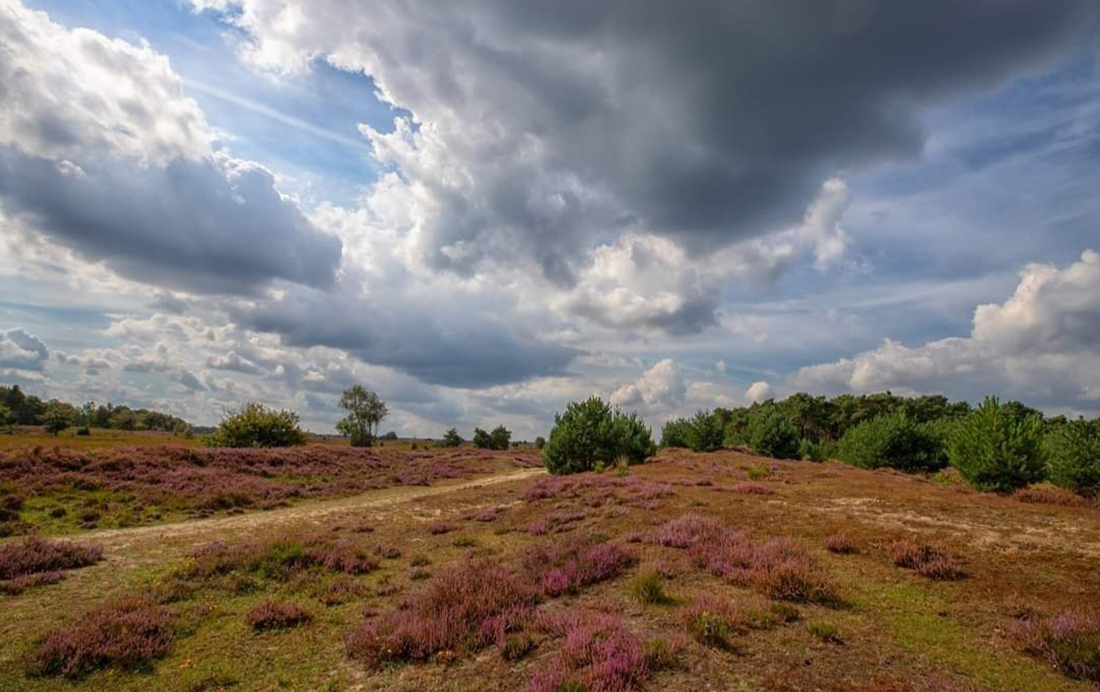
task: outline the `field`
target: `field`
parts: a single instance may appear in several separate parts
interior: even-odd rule
[[[1087,690],[1096,687],[1074,663],[1097,661],[1094,616],[1081,607],[1100,602],[1100,511],[1090,505],[1066,506],[1057,493],[1021,498],[975,493],[949,473],[926,477],[857,469],[834,462],[775,461],[732,451],[701,454],[664,449],[652,463],[597,474],[551,477],[540,471],[536,450],[352,450],[314,444],[300,450],[231,455],[170,445],[158,450],[137,447],[39,452],[33,469],[15,463],[34,450],[0,452],[5,492],[23,497],[19,517],[46,536],[61,534],[87,563],[0,598],[6,616],[0,624],[0,690],[530,689]],[[184,472],[229,484],[259,481],[303,490],[266,505],[261,492],[239,507],[200,507],[202,483],[178,483],[156,504],[153,478]],[[49,515],[45,505],[77,506],[104,493],[111,508],[161,507],[161,518],[88,527]],[[58,473],[80,473],[100,486],[58,486],[48,480]],[[1085,632],[1068,654],[1058,631]],[[14,552],[26,539],[12,536],[0,548]],[[285,468],[271,477],[250,469]]]

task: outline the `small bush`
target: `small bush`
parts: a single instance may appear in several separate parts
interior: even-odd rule
[[[312,619],[311,613],[297,603],[286,601],[276,601],[268,599],[250,609],[246,615],[246,623],[257,632],[261,631],[292,628],[308,622]]]
[[[52,571],[24,575],[10,580],[4,580],[0,581],[0,595],[15,596],[20,594],[29,589],[37,587],[56,583],[60,581],[65,577],[64,573],[57,571]]]
[[[1025,488],[1021,488],[1012,493],[1013,498],[1022,502],[1034,504],[1044,504],[1074,507],[1088,506],[1089,502],[1083,497],[1068,490],[1055,487],[1032,486]]]
[[[229,413],[222,419],[214,433],[205,439],[206,446],[236,448],[245,447],[258,448],[285,447],[306,444],[306,436],[299,426],[299,416],[292,411],[271,409],[259,403],[251,402],[238,410]]]
[[[563,692],[575,690],[617,692],[642,688],[652,672],[641,643],[635,635],[625,629],[618,618],[596,613],[586,613],[568,619],[563,625],[563,642],[556,654],[534,670],[525,688],[530,692]]]
[[[753,415],[749,428],[749,442],[754,454],[782,459],[798,457],[801,439],[797,429],[788,416],[776,407],[760,407],[764,409]]]
[[[664,581],[660,575],[654,571],[647,571],[636,576],[630,585],[630,592],[638,601],[644,604],[661,605],[671,603],[671,598],[664,592]]]
[[[837,453],[840,459],[855,466],[866,469],[891,468],[907,472],[936,471],[947,466],[947,457],[940,438],[912,420],[902,413],[879,416],[848,429],[838,444]]]
[[[541,450],[545,447],[546,443],[546,439],[542,436],[536,436],[534,440],[534,445],[537,449]]]
[[[444,434],[441,440],[441,446],[446,447],[458,447],[464,442],[463,438],[459,435],[456,428],[452,428]]]
[[[1046,454],[1049,460],[1050,480],[1056,485],[1084,496],[1096,496],[1100,491],[1100,425],[1083,420],[1076,420],[1057,427],[1045,439]]]
[[[1041,659],[1072,678],[1100,683],[1100,616],[1094,612],[1068,611],[1046,620],[1027,619],[1020,623],[1015,634],[1026,653]]]
[[[80,678],[97,669],[113,666],[128,670],[143,668],[154,660],[167,654],[171,647],[173,636],[173,612],[145,597],[123,599],[85,613],[76,624],[55,629],[48,633],[33,653],[28,672],[33,675],[48,676],[60,675],[71,678]]]
[[[733,649],[733,636],[744,633],[747,629],[746,619],[733,603],[727,600],[710,596],[705,596],[698,599],[686,609],[684,616],[686,628],[690,636],[704,646],[726,650]]]
[[[590,471],[600,467],[609,467],[622,457],[629,463],[640,463],[655,453],[656,449],[648,429],[636,414],[627,415],[611,407],[597,396],[584,401],[568,403],[565,413],[555,414],[555,424],[542,454],[547,468],[553,475]]]
[[[825,544],[828,551],[837,554],[852,554],[857,552],[855,545],[847,535],[842,533],[835,533],[826,538]]]
[[[567,593],[576,593],[582,587],[616,577],[638,561],[635,554],[613,543],[593,543],[581,538],[574,538],[550,544],[541,544],[529,549],[524,558],[524,570],[533,582],[539,584],[546,595],[554,597]]]
[[[814,462],[823,462],[826,458],[826,445],[805,438],[800,442],[798,455],[801,459]]]
[[[918,542],[912,539],[903,539],[893,543],[889,548],[891,560],[896,566],[917,571],[920,574],[934,580],[957,580],[964,577],[961,560],[955,555],[947,550]]]
[[[500,649],[502,658],[507,661],[514,662],[522,659],[537,647],[535,642],[529,635],[521,633],[507,634]]]
[[[0,580],[12,580],[34,574],[69,569],[74,569],[94,564],[102,558],[102,550],[94,546],[83,546],[67,541],[49,541],[34,537],[29,537],[21,541],[0,544]]]
[[[686,436],[685,442],[688,448],[696,452],[711,452],[722,448],[724,436],[724,428],[720,417],[707,411],[699,411],[689,422],[685,432]]]
[[[1042,418],[1035,413],[1023,412],[1010,404],[1000,404],[996,398],[989,397],[980,406],[960,421],[949,442],[948,451],[951,464],[969,484],[980,490],[1006,493],[1042,480],[1046,471],[1042,443]]]
[[[810,623],[807,627],[807,631],[815,637],[824,642],[836,644],[842,644],[843,642],[838,629],[835,625],[824,623]]]
[[[771,495],[775,494],[775,490],[768,486],[753,482],[740,482],[731,487],[732,492],[742,494],[765,495]]]
[[[441,520],[439,521],[434,521],[428,524],[428,530],[431,535],[441,535],[455,530],[454,525]]]

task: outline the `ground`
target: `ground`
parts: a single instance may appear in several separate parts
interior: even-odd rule
[[[0,598],[0,690],[534,689],[541,674],[561,661],[570,643],[537,623],[556,614],[610,617],[631,641],[668,643],[675,652],[673,665],[653,666],[627,686],[679,690],[1093,689],[1026,652],[1014,635],[1023,613],[1039,618],[1100,601],[1100,510],[1035,503],[969,491],[949,474],[928,478],[859,470],[837,463],[775,461],[732,451],[703,454],[664,449],[652,463],[560,480],[537,469],[538,451],[525,448],[499,453],[497,462],[479,465],[472,477],[435,479],[430,486],[400,484],[336,498],[302,498],[281,507],[125,528],[66,530],[66,540],[103,548],[102,562],[69,572],[62,581]],[[499,565],[540,588],[520,654],[507,661],[499,645],[466,641],[415,662],[348,657],[347,633],[384,621],[396,607],[415,613],[420,597],[453,571],[469,564]],[[28,665],[46,632],[82,621],[82,614],[113,599],[135,593],[153,593],[175,616],[171,646],[165,655],[135,668],[104,667],[82,677],[28,676]],[[709,517],[759,545],[784,537],[829,585],[830,598],[795,599],[782,607],[766,586],[703,567],[711,546],[684,549],[660,544],[661,527],[685,515]],[[204,545],[255,546],[283,538],[304,543],[321,540],[373,550],[377,564],[350,576],[315,566],[276,574],[245,568],[196,576]],[[571,545],[609,545],[630,558],[623,566],[559,594],[543,588],[532,555]],[[687,613],[710,597],[750,614],[726,647],[708,646],[690,637]],[[890,555],[896,542],[907,537],[957,556],[963,577],[937,581],[894,565]],[[297,602],[312,615],[312,621],[289,629],[256,631],[245,620],[246,613],[266,599]],[[667,598],[643,604],[632,587],[640,574],[656,571]],[[840,555],[825,548],[841,533],[856,551]],[[328,598],[334,583],[347,591],[346,598]],[[454,450],[430,450],[430,457],[453,458]],[[608,680],[596,676],[592,689]]]

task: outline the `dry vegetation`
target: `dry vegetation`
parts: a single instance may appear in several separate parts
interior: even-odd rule
[[[928,477],[807,462],[767,460],[731,451],[703,454],[666,449],[653,463],[595,474],[380,489],[309,514],[313,502],[235,517],[197,520],[171,527],[79,532],[49,555],[70,555],[76,545],[103,560],[41,561],[42,569],[70,569],[65,580],[0,597],[8,615],[0,626],[0,690],[497,689],[553,690],[704,689],[1091,689],[1100,678],[1100,617],[1087,606],[1100,602],[1100,513],[1094,505],[978,493],[956,483],[951,474]],[[350,493],[391,484],[400,470],[452,466],[469,476],[499,473],[536,462],[534,452],[476,452],[462,449],[393,453],[389,472],[343,472],[344,450],[336,454],[332,474],[300,497]],[[331,458],[308,448],[232,458],[210,451],[207,465],[185,464],[198,473],[285,466],[289,453],[309,468]],[[144,498],[142,460],[125,491]],[[17,537],[0,545],[15,556],[29,544]],[[27,504],[36,500],[35,485],[20,485]],[[241,470],[239,475],[280,484],[288,482]],[[356,458],[366,470],[377,457],[369,452]],[[119,463],[132,452],[118,450],[109,457]],[[104,482],[124,482],[105,469]]]

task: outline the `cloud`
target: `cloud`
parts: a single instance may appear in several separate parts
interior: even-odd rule
[[[534,259],[554,282],[571,286],[594,239],[612,240],[623,233],[673,238],[694,257],[797,223],[821,183],[836,172],[919,155],[924,143],[922,108],[963,92],[990,88],[1015,71],[1034,66],[1065,45],[1096,11],[1089,0],[959,3],[952,0],[889,2],[806,2],[802,0],[696,1],[686,7],[657,0],[630,3],[629,12],[616,3],[569,0],[553,3],[496,1],[365,3],[355,6],[338,0],[192,0],[195,7],[219,10],[241,32],[238,47],[245,60],[276,72],[305,71],[318,56],[341,68],[372,75],[385,99],[412,112],[387,133],[363,126],[380,160],[400,171],[409,196],[418,200],[409,227],[421,255],[433,265],[467,273],[508,256]],[[844,238],[836,233],[816,244],[819,265],[833,261]]]
[[[263,370],[254,363],[238,354],[234,351],[230,351],[224,356],[212,356],[207,361],[207,366],[214,369],[238,372],[243,374],[256,375],[262,374]]]
[[[772,397],[772,388],[766,381],[756,381],[744,392],[744,398],[749,402],[760,402]]]
[[[278,192],[272,174],[257,164],[211,150],[215,135],[194,101],[184,96],[180,80],[164,57],[144,43],[135,45],[85,29],[68,29],[52,22],[45,13],[28,10],[14,0],[0,1],[0,85],[0,197],[6,214],[20,218],[37,231],[128,278],[198,293],[250,293],[278,278],[314,286],[331,286],[341,257],[341,241],[315,228],[291,200]]]
[[[906,392],[941,392],[953,397],[974,400],[990,393],[1018,397],[1036,405],[1094,412],[1100,409],[1100,299],[1100,253],[1085,251],[1079,260],[1061,269],[1049,264],[1030,264],[1022,271],[1015,294],[1003,303],[977,306],[970,336],[946,338],[911,347],[887,338],[881,347],[833,362],[801,368],[789,381],[789,388],[818,392],[869,391],[888,389]]]
[[[41,371],[49,355],[49,351],[43,341],[21,328],[15,328],[6,330],[0,330],[0,368],[8,368],[27,371]]]
[[[670,359],[663,359],[644,372],[642,376],[632,384],[624,385],[612,393],[610,399],[612,404],[626,408],[644,405],[649,408],[669,409],[678,407],[684,402],[687,389],[681,369],[677,363]]]

